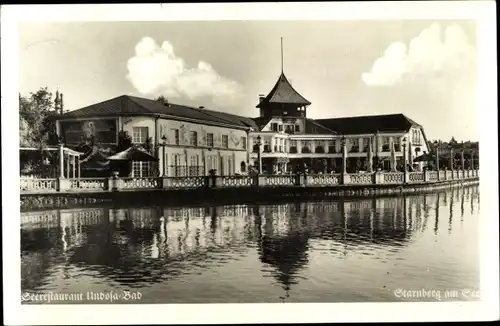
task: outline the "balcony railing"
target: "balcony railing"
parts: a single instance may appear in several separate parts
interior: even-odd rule
[[[383,182],[389,184],[399,183],[403,183],[404,179],[404,173],[394,172],[387,172],[389,173],[384,173],[384,175]]]
[[[70,179],[70,189],[86,191],[84,190],[103,190],[107,189],[107,178],[81,178],[77,179],[73,178],[75,179]]]
[[[314,174],[312,175],[307,175],[306,179],[306,183],[307,185],[320,186],[332,186],[340,184],[340,178],[341,178],[340,174]]]
[[[266,176],[266,185],[271,186],[294,186],[295,184],[295,176],[293,175],[270,175]]]
[[[24,178],[20,178],[20,191],[23,192],[49,192],[57,190],[57,178],[46,179]]]
[[[400,172],[357,173],[347,174],[348,178],[342,178],[342,174],[270,175],[266,174],[254,176],[208,176],[200,175],[196,176],[168,177],[122,178],[93,178],[67,179],[63,178],[43,179],[21,178],[20,183],[21,194],[66,192],[81,193],[88,191],[100,192],[113,191],[121,191],[175,189],[193,189],[209,187],[237,188],[246,187],[252,187],[305,186],[309,187],[322,186],[334,186],[338,184],[366,185],[377,184],[388,184],[397,185],[417,183],[432,183],[453,180],[471,180],[479,177],[479,170],[450,171]]]
[[[350,174],[350,183],[355,184],[372,184],[373,182],[373,174],[371,173],[361,173],[357,174]]]
[[[222,185],[225,187],[247,187],[252,185],[253,183],[253,179],[255,178],[248,176],[223,176],[222,179]]]
[[[409,182],[424,182],[424,172],[410,172],[409,175]]]
[[[150,177],[152,178],[124,178],[122,179],[123,183],[122,182],[122,187],[126,189],[151,189],[160,188],[160,179],[155,177]]]

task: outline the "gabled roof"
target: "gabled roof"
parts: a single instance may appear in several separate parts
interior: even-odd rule
[[[312,104],[307,100],[294,89],[286,77],[283,72],[282,72],[277,82],[271,91],[256,107],[259,108],[264,106],[268,104],[293,104],[299,106]]]
[[[71,111],[57,117],[57,119],[85,118],[111,116],[128,116],[132,115],[153,116],[166,116],[184,118],[197,120],[203,123],[211,123],[229,125],[241,128],[249,128],[247,127],[257,128],[254,122],[251,118],[243,117],[231,114],[203,109],[194,108],[182,105],[171,103],[166,105],[158,101],[154,100],[131,96],[125,95],[98,103],[73,111]]]
[[[367,116],[349,117],[329,119],[315,119],[316,122],[338,133],[347,135],[352,134],[373,134],[379,132],[407,132],[412,127],[421,127],[421,125],[410,119],[403,114],[392,114],[388,115],[381,115]]]

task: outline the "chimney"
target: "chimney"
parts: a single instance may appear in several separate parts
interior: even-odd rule
[[[64,111],[63,95],[61,92],[60,97],[60,111],[62,115]]]
[[[54,109],[56,113],[59,113],[60,111],[60,102],[59,91],[56,91],[56,96],[54,102]]]
[[[259,104],[261,102],[265,99],[265,95],[263,94],[259,94]]]

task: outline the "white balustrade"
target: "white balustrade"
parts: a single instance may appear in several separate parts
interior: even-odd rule
[[[200,188],[205,186],[205,177],[203,176],[194,176],[190,177],[170,177],[168,178],[170,182],[169,184],[169,188]]]
[[[169,177],[159,178],[155,177],[143,178],[119,178],[117,184],[117,190],[154,189],[160,189],[161,187],[178,189],[199,188],[210,186],[234,188],[253,186],[258,177],[242,176],[217,176],[212,184],[210,177],[202,176],[192,176],[190,177]],[[89,178],[55,179],[40,179],[20,177],[20,193],[42,193],[62,191],[82,192],[89,191],[108,191],[109,178]],[[297,186],[330,186],[339,185],[342,179],[340,174],[310,174],[297,179],[298,175],[263,175],[258,178],[264,178],[262,186],[295,186],[298,179],[305,183]],[[431,182],[477,178],[479,177],[479,170],[449,170],[447,171],[407,172],[407,183]],[[404,172],[384,172],[376,175],[378,180],[374,180],[374,173],[357,173],[349,174],[346,184],[368,185],[376,183],[389,184],[404,184]]]
[[[253,178],[249,176],[222,176],[222,186],[227,187],[248,187],[252,185],[253,183]]]
[[[383,174],[383,182],[386,184],[403,183],[404,177],[404,173],[398,172],[387,172]]]
[[[266,175],[266,184],[272,186],[291,186],[295,185],[295,176],[291,175]]]
[[[427,173],[428,177],[428,181],[437,181],[438,179],[438,171],[428,171]]]
[[[306,184],[309,185],[327,186],[334,185],[338,185],[340,182],[340,175],[338,174],[323,174],[321,175],[307,175],[307,180]]]
[[[57,191],[57,179],[45,179],[25,178],[20,178],[20,192],[26,192],[35,191],[41,193],[46,192]]]
[[[78,179],[70,179],[70,189],[73,190],[106,190],[107,180],[106,178],[80,178]]]
[[[373,182],[373,176],[370,172],[370,174],[362,173],[358,173],[354,174],[349,174],[350,180],[349,184],[372,184]]]
[[[409,175],[409,182],[423,182],[424,180],[424,172],[410,172]]]
[[[160,184],[158,178],[152,177],[148,177],[150,178],[123,178],[122,187],[125,189],[142,189],[159,188]]]

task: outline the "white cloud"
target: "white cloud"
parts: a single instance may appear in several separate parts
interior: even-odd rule
[[[373,64],[370,72],[362,74],[362,79],[364,83],[370,86],[392,86],[407,81],[414,81],[420,78],[428,78],[430,75],[442,77],[448,74],[452,74],[468,66],[474,57],[474,51],[462,29],[456,25],[451,25],[446,28],[444,32],[444,37],[441,37],[442,32],[441,27],[438,23],[434,23],[429,27],[425,29],[416,37],[412,39],[408,45],[398,42],[390,44],[383,56],[377,59]]]
[[[211,97],[214,103],[221,104],[234,99],[241,91],[241,86],[236,82],[219,75],[210,64],[203,61],[199,61],[197,67],[191,68],[186,67],[184,60],[175,55],[173,47],[168,41],[164,41],[160,47],[152,37],[145,37],[135,46],[135,56],[129,59],[127,64],[128,72],[127,78],[140,93],[150,95],[164,95],[168,97],[185,97],[191,99],[195,99],[201,97]]]

